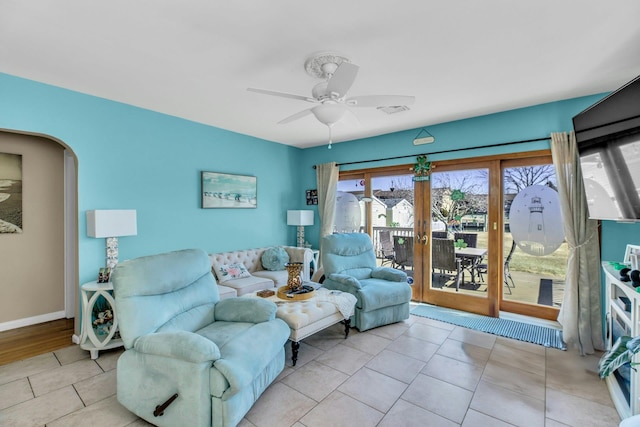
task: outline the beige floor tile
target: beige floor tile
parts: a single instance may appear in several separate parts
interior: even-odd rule
[[[491,352],[491,350],[481,347],[455,340],[448,339],[438,349],[437,354],[467,363],[471,363],[480,366],[484,366],[488,360]]]
[[[34,396],[27,378],[23,378],[6,384],[0,385],[0,410],[5,409],[9,407],[34,398]]]
[[[495,362],[489,361],[485,367],[482,377],[482,380],[504,388],[511,391],[527,395],[536,399],[541,400],[545,400],[545,376],[530,373],[510,366]]]
[[[466,389],[472,391],[474,391],[483,373],[483,367],[463,362],[444,356],[435,354],[422,370],[422,373],[441,380]]]
[[[70,364],[59,367],[55,369],[33,375],[29,377],[35,396],[40,396],[54,390],[80,381],[102,373],[101,369],[93,360],[85,359]]]
[[[504,345],[515,348],[519,350],[525,351],[542,356],[545,356],[547,348],[543,346],[527,342],[511,339],[503,337],[497,337],[496,344]],[[560,349],[556,351],[561,351]]]
[[[506,345],[500,342],[496,342],[491,353],[489,360],[511,366],[520,370],[544,376],[546,363],[545,354],[532,353],[517,347]]]
[[[154,427],[154,425],[149,423],[146,421],[142,419],[138,418],[138,419],[131,423],[126,425],[126,427]],[[252,427],[252,425],[247,425],[244,427]]]
[[[608,406],[613,406],[607,387],[605,382],[600,380],[597,372],[598,357],[592,355],[580,356],[577,351],[548,351],[546,359],[547,386],[565,393],[584,398]]]
[[[435,354],[439,347],[437,344],[431,343],[415,338],[402,335],[392,342],[387,348],[389,350],[401,354],[426,362]]]
[[[490,334],[462,327],[456,327],[450,334],[448,338],[485,348],[492,349],[496,341],[497,336]]]
[[[356,399],[382,412],[387,412],[393,405],[399,397],[407,388],[407,384],[372,370],[365,367],[357,372],[341,385],[338,388],[339,391]]]
[[[243,418],[237,426],[238,427],[254,427],[256,426],[245,418]],[[294,425],[295,427],[295,424]]]
[[[371,334],[375,335],[392,340],[394,340],[405,332],[411,326],[410,322],[406,321],[401,321],[393,324],[382,326],[366,331]]]
[[[370,360],[374,357],[372,355],[350,347],[343,344],[339,344],[330,350],[319,356],[316,360],[323,364],[338,370],[348,375],[352,375],[366,364]]]
[[[511,391],[484,381],[480,381],[470,405],[470,408],[503,421],[517,426],[528,427],[544,427],[545,419],[544,401]]]
[[[546,403],[546,417],[571,426],[610,427],[615,427],[619,425],[620,419],[615,409],[610,406],[600,404],[590,400],[568,394],[551,388],[547,388]]]
[[[509,427],[513,425],[497,419],[476,411],[472,409],[469,409],[461,426],[462,427]],[[548,425],[545,427],[549,427]]]
[[[293,369],[298,369],[321,355],[325,353],[324,350],[308,345],[303,341],[300,344],[296,365]],[[292,367],[292,354],[291,343],[289,340],[285,345],[285,366]]]
[[[82,400],[87,407],[99,401],[116,394],[116,370],[112,370],[107,372],[100,374],[78,382],[73,385]]]
[[[348,338],[349,339],[343,341],[343,344],[372,355],[377,355],[393,341],[373,334],[365,334],[361,333]]]
[[[410,316],[415,319],[415,323],[427,324],[438,328],[448,330],[450,331],[454,330],[457,326],[449,323],[443,322],[436,320],[420,316],[415,316]]]
[[[257,427],[288,427],[293,424],[316,405],[315,401],[290,387],[282,383],[273,383],[261,396],[245,416],[245,418]],[[283,403],[286,403],[286,410],[283,409]]]
[[[401,399],[399,399],[378,425],[378,427],[396,427],[400,426],[405,427],[457,427],[459,424],[453,422],[432,412],[426,410],[418,406]]]
[[[0,366],[0,385],[15,381],[15,380],[51,370],[59,367],[61,365],[52,352],[27,359],[7,364]]]
[[[98,427],[123,427],[128,425],[137,420],[137,416],[127,410],[117,402],[116,397],[112,396],[84,408],[71,414],[67,415],[47,424],[47,427],[83,427],[87,426]]]
[[[568,425],[555,420],[554,420],[547,418],[545,421],[545,427],[572,427]]]
[[[414,379],[425,365],[425,362],[388,350],[384,350],[367,363],[366,367],[391,377],[408,384]]]
[[[311,361],[283,379],[281,382],[318,402],[326,397],[350,377],[346,374],[334,369],[326,365],[321,364],[315,361]]]
[[[68,386],[13,406],[4,410],[0,411],[0,425],[4,426],[19,427],[23,427],[43,426],[63,416],[79,410],[84,406],[72,386]]]
[[[111,370],[116,369],[117,365],[117,361],[124,351],[124,348],[116,348],[105,351],[100,351],[99,356],[95,361],[105,372]]]
[[[361,427],[372,427],[378,425],[384,414],[364,404],[353,398],[338,391],[335,391],[303,417],[299,420],[305,427],[352,427],[356,426]]]
[[[410,327],[403,335],[414,338],[416,338],[436,344],[442,344],[447,338],[451,332],[451,331],[443,329],[433,326],[421,323],[416,323]]]
[[[325,351],[328,350],[345,341],[344,329],[344,325],[338,323],[314,334],[308,337],[303,340],[304,343]],[[349,336],[356,330],[350,329]]]
[[[461,423],[466,413],[473,395],[470,391],[454,385],[426,375],[420,374],[411,384],[402,396],[402,399],[428,410],[457,423]]]
[[[61,365],[66,365],[75,362],[79,360],[86,359],[90,358],[90,354],[87,350],[82,350],[79,345],[71,345],[59,350],[54,351],[55,356],[59,361]]]

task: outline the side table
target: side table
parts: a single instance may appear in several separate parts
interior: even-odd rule
[[[95,281],[84,283],[81,287],[82,309],[82,318],[80,342],[80,348],[90,351],[91,359],[97,359],[99,350],[105,350],[123,346],[123,343],[117,334],[118,330],[118,323],[115,311],[115,300],[113,296],[113,286],[111,282],[105,283],[99,283]],[[111,314],[95,320],[95,325],[92,316],[96,304],[101,296],[110,307],[102,313]]]

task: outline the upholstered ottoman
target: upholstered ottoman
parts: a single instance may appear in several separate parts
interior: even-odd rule
[[[278,305],[276,317],[285,321],[291,330],[289,338],[291,342],[292,356],[292,365],[296,365],[300,341],[305,338],[328,327],[344,320],[345,324],[345,340],[348,336],[350,325],[350,318],[354,313],[356,297],[348,293],[337,291],[332,291],[322,288],[318,288],[314,297],[306,300],[296,301],[278,298],[277,294],[267,298]],[[244,295],[247,296],[256,297],[256,292]]]

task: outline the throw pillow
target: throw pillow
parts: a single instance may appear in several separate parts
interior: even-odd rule
[[[289,262],[289,255],[283,248],[279,247],[273,247],[265,250],[261,258],[262,265],[264,269],[272,271],[279,271],[285,269],[285,264]]]
[[[250,277],[251,276],[244,264],[240,263],[236,263],[232,264],[225,264],[218,267],[218,271],[215,273],[217,274],[219,283],[223,283],[229,280],[240,278]]]

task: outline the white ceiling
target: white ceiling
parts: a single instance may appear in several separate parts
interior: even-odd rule
[[[305,73],[303,61],[316,52],[329,51],[344,55],[361,68],[348,96],[382,94],[416,96],[416,102],[405,112],[389,115],[372,107],[354,109],[359,121],[348,118],[334,127],[334,142],[372,136],[552,101],[609,91],[640,75],[640,0],[443,0],[367,1],[327,0],[316,2],[293,0],[246,1],[179,0],[0,0],[0,72],[14,75],[176,116],[240,133],[299,147],[326,145],[329,130],[311,115],[289,124],[276,124],[282,119],[314,105],[307,102],[252,93],[247,86],[307,96],[318,81]]]

